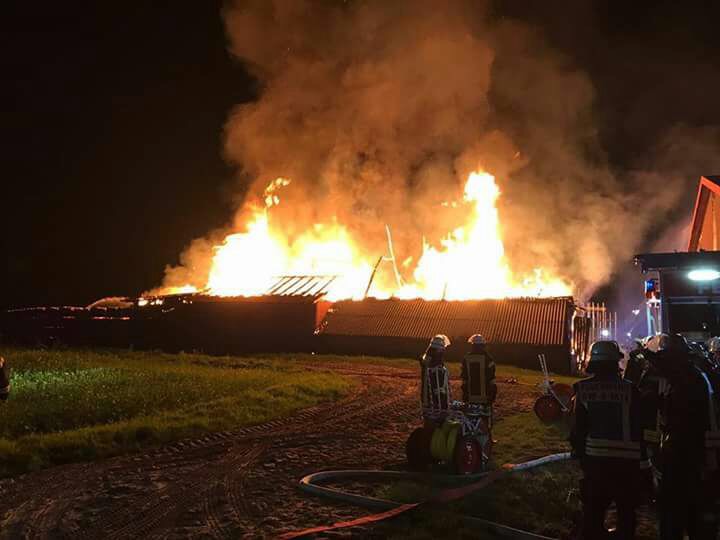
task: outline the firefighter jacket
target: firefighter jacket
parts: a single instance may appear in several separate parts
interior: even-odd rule
[[[429,350],[423,356],[420,361],[421,367],[421,404],[424,409],[428,409],[439,411],[447,410],[450,405],[450,400],[449,373],[443,362],[443,353]]]
[[[642,376],[638,385],[641,403],[640,407],[643,420],[643,439],[645,443],[652,452],[656,452],[660,444],[662,435],[665,430],[667,402],[671,389],[670,384],[666,378],[659,375],[651,366]]]
[[[713,387],[712,378],[688,362],[684,362],[682,368],[668,374],[669,390],[663,404],[663,416],[665,420],[662,433],[660,454],[663,468],[676,467],[691,467],[717,470],[717,450],[720,446],[720,430],[718,432],[716,388]]]
[[[636,461],[643,468],[649,467],[642,439],[642,419],[640,413],[639,393],[633,384],[620,378],[618,374],[597,375],[575,383],[575,407],[574,423],[570,440],[574,455],[585,460],[616,458]]]
[[[467,403],[487,405],[493,403],[496,397],[497,391],[495,380],[495,373],[496,367],[494,359],[488,352],[484,351],[474,351],[466,354],[463,360],[461,371],[463,401]]]

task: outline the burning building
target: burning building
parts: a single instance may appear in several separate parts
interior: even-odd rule
[[[431,335],[442,332],[453,338],[455,357],[471,334],[482,333],[500,361],[527,367],[537,367],[537,355],[544,352],[553,371],[567,373],[582,362],[589,341],[586,312],[572,301],[570,284],[540,268],[519,276],[513,272],[505,255],[496,203],[500,193],[493,176],[484,172],[472,172],[466,181],[462,200],[449,202],[444,206],[462,211],[467,221],[451,231],[435,246],[424,240],[417,262],[410,255],[399,262],[389,227],[385,226],[385,255],[372,254],[363,238],[355,238],[339,223],[326,228],[319,223],[291,241],[281,227],[273,226],[274,209],[280,204],[280,191],[291,182],[279,177],[265,189],[264,205],[254,211],[243,232],[230,234],[213,247],[205,280],[200,286],[189,283],[163,287],[110,312],[96,313],[110,308],[96,304],[83,308],[17,312],[13,321],[33,320],[35,324],[23,327],[55,333],[54,339],[73,344],[84,344],[82,335],[95,336],[85,342],[93,345],[98,339],[108,344],[214,353],[241,353],[310,351],[387,356],[417,356]],[[117,329],[111,340],[100,327]],[[86,329],[87,321],[94,321],[95,327]]]

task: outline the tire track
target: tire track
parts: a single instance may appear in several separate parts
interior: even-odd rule
[[[339,461],[382,459],[387,455],[368,456],[365,448],[360,448],[358,434],[366,430],[373,432],[372,441],[387,440],[396,456],[397,427],[419,418],[414,386],[407,382],[417,376],[404,369],[338,364],[311,368],[337,372],[355,378],[358,383],[349,395],[334,403],[323,403],[285,418],[181,441],[138,454],[89,464],[64,466],[27,475],[12,482],[12,495],[0,499],[0,527],[7,522],[11,526],[0,531],[0,538],[23,537],[37,539],[66,537],[80,540],[98,538],[125,539],[142,537],[181,538],[199,535],[214,538],[237,537],[238,531],[250,531],[252,536],[272,535],[282,524],[272,520],[274,509],[296,508],[298,515],[291,519],[310,522],[319,518],[326,519],[328,510],[339,516],[346,510],[304,499],[295,491],[295,479],[305,469],[333,465]],[[190,515],[188,508],[198,509]],[[383,435],[390,428],[390,436]]]

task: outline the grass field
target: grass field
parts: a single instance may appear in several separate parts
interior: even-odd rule
[[[51,465],[119,454],[210,431],[217,431],[265,421],[323,401],[336,399],[351,388],[351,380],[329,373],[309,372],[296,363],[282,359],[215,357],[185,354],[176,355],[148,352],[71,350],[47,351],[3,348],[0,354],[6,357],[12,369],[12,397],[0,406],[0,478]]]

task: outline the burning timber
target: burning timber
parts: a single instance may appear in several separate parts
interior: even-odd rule
[[[377,299],[330,302],[323,296],[322,280],[285,276],[274,294],[251,297],[223,297],[197,293],[147,297],[96,303],[86,307],[42,307],[8,310],[0,320],[0,334],[5,341],[30,345],[60,343],[75,346],[108,346],[175,351],[200,351],[211,354],[231,354],[299,352],[318,352],[352,355],[374,355],[396,357],[414,357],[421,353],[428,337],[436,333],[446,333],[454,342],[448,354],[459,357],[468,336],[474,333],[485,334],[490,349],[501,362],[537,369],[537,354],[545,354],[551,371],[566,374],[583,361],[592,336],[591,311],[578,306],[571,297],[452,301]]]

